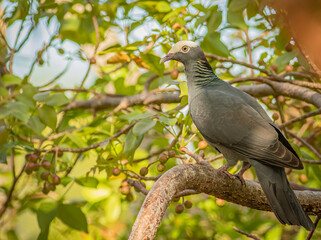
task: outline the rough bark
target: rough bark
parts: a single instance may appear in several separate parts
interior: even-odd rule
[[[223,173],[215,169],[208,164],[199,164],[195,165],[188,164],[177,166],[166,172],[154,185],[147,196],[141,208],[131,232],[129,240],[141,240],[154,239],[159,225],[164,214],[174,195],[184,190],[189,189],[204,193],[244,206],[259,210],[271,211],[270,207],[264,194],[259,184],[255,182],[246,180],[246,186],[242,186],[240,182],[235,179],[231,179]],[[294,191],[303,207],[309,214],[321,214],[321,192],[317,191]]]
[[[180,102],[180,94],[176,92],[172,93],[165,92],[163,93],[144,93],[131,96],[112,97],[108,96],[102,96],[88,100],[84,101],[78,101],[74,102],[67,106],[65,110],[80,109],[86,109],[101,110],[118,107],[121,103],[126,106],[167,103],[176,103]],[[314,105],[320,108],[321,106],[321,94],[307,88],[286,83],[273,81],[266,79],[263,80],[269,84],[248,85],[244,85],[237,87],[242,90],[246,92],[254,97],[262,97],[270,95],[281,95],[286,96],[306,102]]]

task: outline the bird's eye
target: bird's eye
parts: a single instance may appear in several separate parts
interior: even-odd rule
[[[189,47],[185,45],[186,46],[183,46],[181,50],[183,53],[187,53],[190,49]]]

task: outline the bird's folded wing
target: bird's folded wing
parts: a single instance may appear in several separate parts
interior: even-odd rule
[[[191,105],[194,123],[205,138],[213,144],[217,143],[222,145],[249,158],[271,165],[294,168],[302,168],[299,158],[293,154],[290,150],[279,141],[278,134],[274,127],[255,110],[237,95],[230,95],[225,92],[210,90],[207,94],[199,95],[194,99]],[[203,104],[196,104],[199,102]]]

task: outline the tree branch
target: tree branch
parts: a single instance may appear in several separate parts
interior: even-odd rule
[[[271,211],[270,207],[264,194],[259,184],[255,182],[246,180],[246,186],[242,186],[240,181],[228,178],[225,174],[211,167],[207,164],[183,164],[175,167],[164,173],[151,189],[144,202],[133,226],[129,239],[133,240],[152,239],[156,236],[157,229],[166,210],[172,199],[176,194],[185,190],[189,189],[204,193],[244,206],[259,210]],[[321,192],[307,191],[294,191],[303,207],[307,213],[319,215],[321,212]]]

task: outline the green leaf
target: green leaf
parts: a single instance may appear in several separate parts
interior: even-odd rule
[[[28,126],[36,133],[40,135],[41,135],[42,132],[45,127],[45,126],[40,120],[38,116],[31,116],[28,122]]]
[[[39,207],[37,211],[37,216],[38,224],[40,228],[41,231],[37,239],[38,240],[47,240],[48,238],[49,228],[50,224],[55,217],[57,212],[57,206],[56,202],[51,201],[49,202],[42,202]]]
[[[229,10],[228,9],[227,18],[227,22],[231,24],[232,26],[237,27],[241,29],[246,29],[247,27],[247,26],[244,20],[242,12],[233,12]]]
[[[38,111],[41,122],[48,126],[53,130],[57,129],[56,128],[57,120],[57,116],[55,111],[53,107],[47,105],[43,105]]]
[[[6,98],[8,95],[9,97],[9,92],[6,88],[2,87],[0,87],[0,96]]]
[[[141,120],[135,124],[135,125],[132,130],[133,134],[137,136],[143,135],[144,134],[148,131],[155,126],[156,123],[157,122],[151,119],[147,118],[142,120]]]
[[[176,124],[177,120],[176,118],[170,118],[162,116],[160,116],[159,119],[161,121],[167,125],[174,126]]]
[[[316,178],[321,182],[321,170],[320,166],[316,165],[312,165],[309,167],[311,167]]]
[[[124,150],[123,149],[125,155],[131,163],[131,161],[133,158],[134,153],[136,149],[137,149],[141,142],[143,138],[143,136],[138,136],[134,135],[132,129],[128,132],[128,133],[126,137],[125,143]]]
[[[81,177],[76,179],[75,178],[75,182],[82,186],[90,188],[97,188],[97,186],[99,183],[99,182],[96,178],[92,177]]]
[[[6,86],[18,84],[22,82],[22,79],[19,77],[15,75],[6,74],[2,77],[1,82],[2,82],[4,86]]]
[[[46,104],[48,105],[55,106],[59,106],[64,105],[68,103],[69,103],[69,99],[66,97],[64,93],[55,93],[53,94],[48,96],[45,100]]]
[[[141,119],[147,118],[156,114],[152,113],[142,113],[144,114],[140,114],[133,116],[129,118],[129,122],[130,122]]]
[[[74,133],[70,133],[66,135],[68,136],[67,137],[73,142],[78,146],[76,147],[78,147],[82,148],[87,146],[86,142],[83,140],[83,136],[79,136],[78,134]]]
[[[39,102],[45,102],[48,97],[49,97],[50,93],[51,92],[40,92],[42,93],[38,93],[33,96],[33,99]]]
[[[156,10],[163,13],[164,12],[168,12],[172,10],[172,9],[169,3],[164,1],[159,1],[161,2],[158,2],[156,6]]]
[[[222,12],[220,11],[214,11],[216,12],[212,12],[212,15],[211,13],[210,17],[207,22],[207,27],[209,32],[214,32],[220,25],[222,21]]]
[[[63,186],[67,186],[72,180],[73,182],[73,178],[72,178],[68,176],[65,176],[61,178],[61,183]]]
[[[291,52],[286,52],[282,55],[277,57],[276,61],[275,59],[275,63],[279,68],[280,69],[284,69],[285,66],[289,64],[289,61],[293,59],[296,55],[297,54],[293,51]]]
[[[160,57],[153,54],[149,54],[150,53],[146,54],[142,54],[141,56],[143,60],[151,69],[151,71],[155,73],[160,76],[163,76],[164,68],[164,64],[159,64],[161,58]]]
[[[229,52],[227,47],[225,45],[220,39],[220,33],[218,32],[211,32],[206,35],[202,44],[201,45],[202,48],[206,51],[220,56],[227,57],[229,56]]]
[[[25,104],[21,102],[9,102],[6,106],[6,108],[10,109],[10,113],[16,118],[22,121],[23,122],[27,122],[29,118],[29,107]]]
[[[11,112],[11,110],[5,106],[1,107],[0,108],[0,119],[2,119],[8,116]]]
[[[88,227],[86,217],[82,211],[81,210],[81,209],[71,204],[60,204],[59,206],[58,204],[57,216],[60,220],[68,226],[74,229],[88,233]]]
[[[1,125],[0,126],[0,163],[7,163],[7,156],[6,152],[8,148],[7,145],[9,134],[5,126]],[[1,124],[1,121],[0,123]]]
[[[181,82],[179,85],[180,91],[181,91],[180,96],[181,97],[186,95],[187,97],[188,93],[187,82],[183,81],[185,82]]]
[[[244,10],[247,6],[248,4],[248,0],[232,0],[230,4],[229,5],[229,10],[233,12],[240,11]]]

